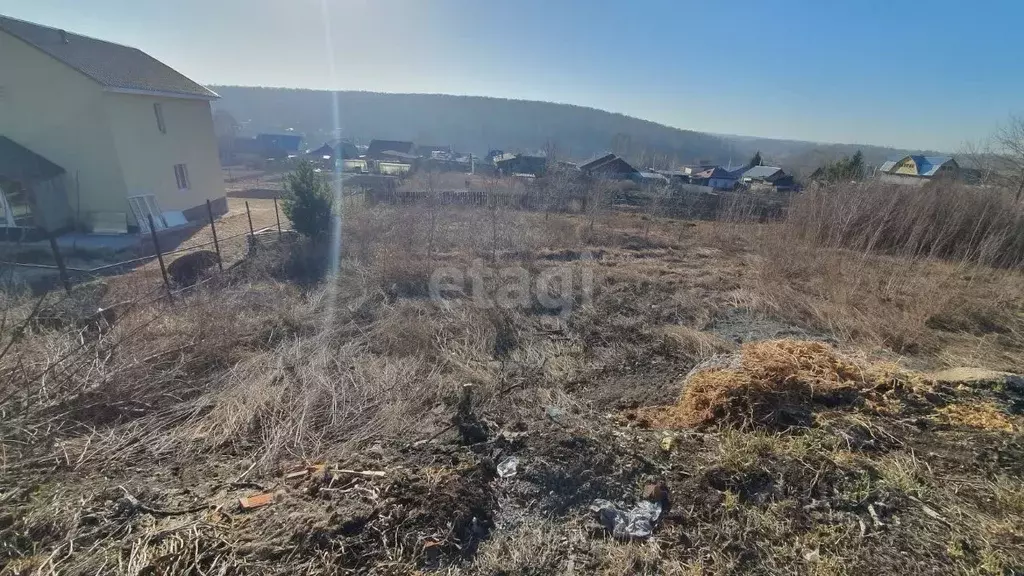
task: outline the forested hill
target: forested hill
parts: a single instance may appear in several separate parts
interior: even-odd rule
[[[482,154],[489,150],[530,151],[554,148],[559,156],[577,160],[610,150],[645,166],[668,167],[672,165],[702,161],[738,165],[746,162],[761,145],[765,161],[774,161],[795,170],[854,151],[858,146],[817,144],[805,142],[714,135],[675,128],[619,114],[568,104],[468,96],[341,91],[336,93],[341,135],[361,144],[375,138],[410,140],[420,144],[453,146],[457,150]],[[216,109],[227,111],[250,133],[291,129],[306,136],[308,146],[316,146],[332,137],[335,105],[330,91],[226,86],[211,86],[223,98],[214,104]],[[865,145],[864,152],[867,163],[879,163],[886,157],[903,151]]]

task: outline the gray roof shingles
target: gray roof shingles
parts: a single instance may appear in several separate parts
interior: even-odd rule
[[[773,166],[765,166],[761,165],[752,167],[744,171],[741,175],[745,178],[758,179],[766,179],[774,176],[783,169]]]
[[[0,15],[0,29],[35,47],[96,81],[105,87],[113,89],[160,93],[207,99],[217,99],[218,95],[138,49],[88,37]]]

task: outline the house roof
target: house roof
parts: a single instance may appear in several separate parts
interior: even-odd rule
[[[589,173],[618,174],[623,175],[638,174],[637,170],[625,160],[614,154],[606,154],[606,155],[593,159],[579,166],[581,171]]]
[[[0,136],[0,177],[12,180],[43,180],[52,178],[65,173],[64,169],[38,154],[3,136]]]
[[[307,153],[308,155],[318,157],[323,157],[325,156],[330,157],[334,157],[334,149],[330,145],[325,143],[320,147]]]
[[[952,161],[953,157],[943,156],[933,156],[911,155],[917,166],[918,175],[927,177],[935,175],[941,167]]]
[[[544,156],[539,156],[524,154],[519,154],[509,158],[504,158],[495,162],[496,166],[501,169],[514,174],[525,174],[527,173],[537,175],[542,174],[547,168],[547,158]]]
[[[422,154],[426,154],[428,155],[434,152],[443,152],[452,153],[452,148],[448,145],[423,145],[421,144],[416,146],[418,152]]]
[[[585,162],[580,164],[579,167],[582,170],[590,170],[615,159],[617,156],[611,153],[607,153],[601,155],[595,156]]]
[[[879,167],[879,171],[884,172],[888,172],[892,170],[896,165],[898,161],[892,160],[887,160]]]
[[[271,150],[277,150],[287,152],[298,152],[300,146],[303,139],[302,135],[288,134],[281,134],[261,133],[256,136],[256,140],[265,148]]]
[[[138,49],[88,37],[61,30],[0,15],[0,29],[35,47],[59,61],[89,77],[111,91],[151,93],[158,93],[166,96],[214,100],[218,95]]]
[[[661,173],[641,171],[638,174],[641,179],[648,180],[657,180],[663,182],[668,182],[669,178],[662,174]]]
[[[372,158],[388,152],[396,152],[402,154],[412,154],[415,146],[412,142],[406,141],[376,140],[371,141],[365,155]]]
[[[418,159],[418,155],[391,150],[384,150],[378,155],[381,160],[414,160]]]
[[[691,178],[702,179],[709,179],[713,178],[718,179],[737,179],[736,174],[717,166],[698,173],[693,174]]]
[[[779,175],[784,172],[780,167],[768,166],[754,166],[743,172],[741,177],[757,180],[765,180]]]

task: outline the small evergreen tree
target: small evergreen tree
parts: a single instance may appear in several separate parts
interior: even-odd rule
[[[845,157],[834,162],[829,162],[820,168],[812,175],[812,179],[833,183],[855,181],[863,180],[865,173],[865,167],[862,152],[858,150],[852,157]]]
[[[863,180],[865,167],[862,153],[859,149],[849,161],[848,168],[849,176],[851,180]]]
[[[759,149],[748,163],[748,168],[750,168],[763,165],[763,161]]]
[[[283,209],[296,231],[310,239],[322,239],[327,237],[331,231],[333,197],[328,183],[322,175],[315,172],[313,165],[307,161],[301,161],[293,172],[287,175],[285,185],[285,195],[283,199]]]

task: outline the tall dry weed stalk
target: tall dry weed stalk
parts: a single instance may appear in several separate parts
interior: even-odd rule
[[[871,343],[902,353],[929,353],[946,356],[950,364],[974,363],[983,358],[990,363],[1013,368],[995,347],[984,353],[965,353],[965,344],[996,333],[1009,348],[1017,345],[1024,325],[1014,311],[1021,296],[1020,270],[1024,264],[1024,211],[1006,190],[965,186],[950,182],[938,182],[916,187],[867,182],[810,190],[794,198],[783,221],[764,227],[746,225],[743,232],[758,254],[758,287],[750,306],[833,335],[841,340]]]
[[[996,188],[971,187],[950,182],[937,182],[918,187],[869,182],[810,190],[792,200],[782,233],[788,239],[827,248],[843,248],[870,253],[881,253],[910,258],[938,258],[1008,268],[1018,268],[1024,265],[1024,207],[1013,201],[1012,192]]]

